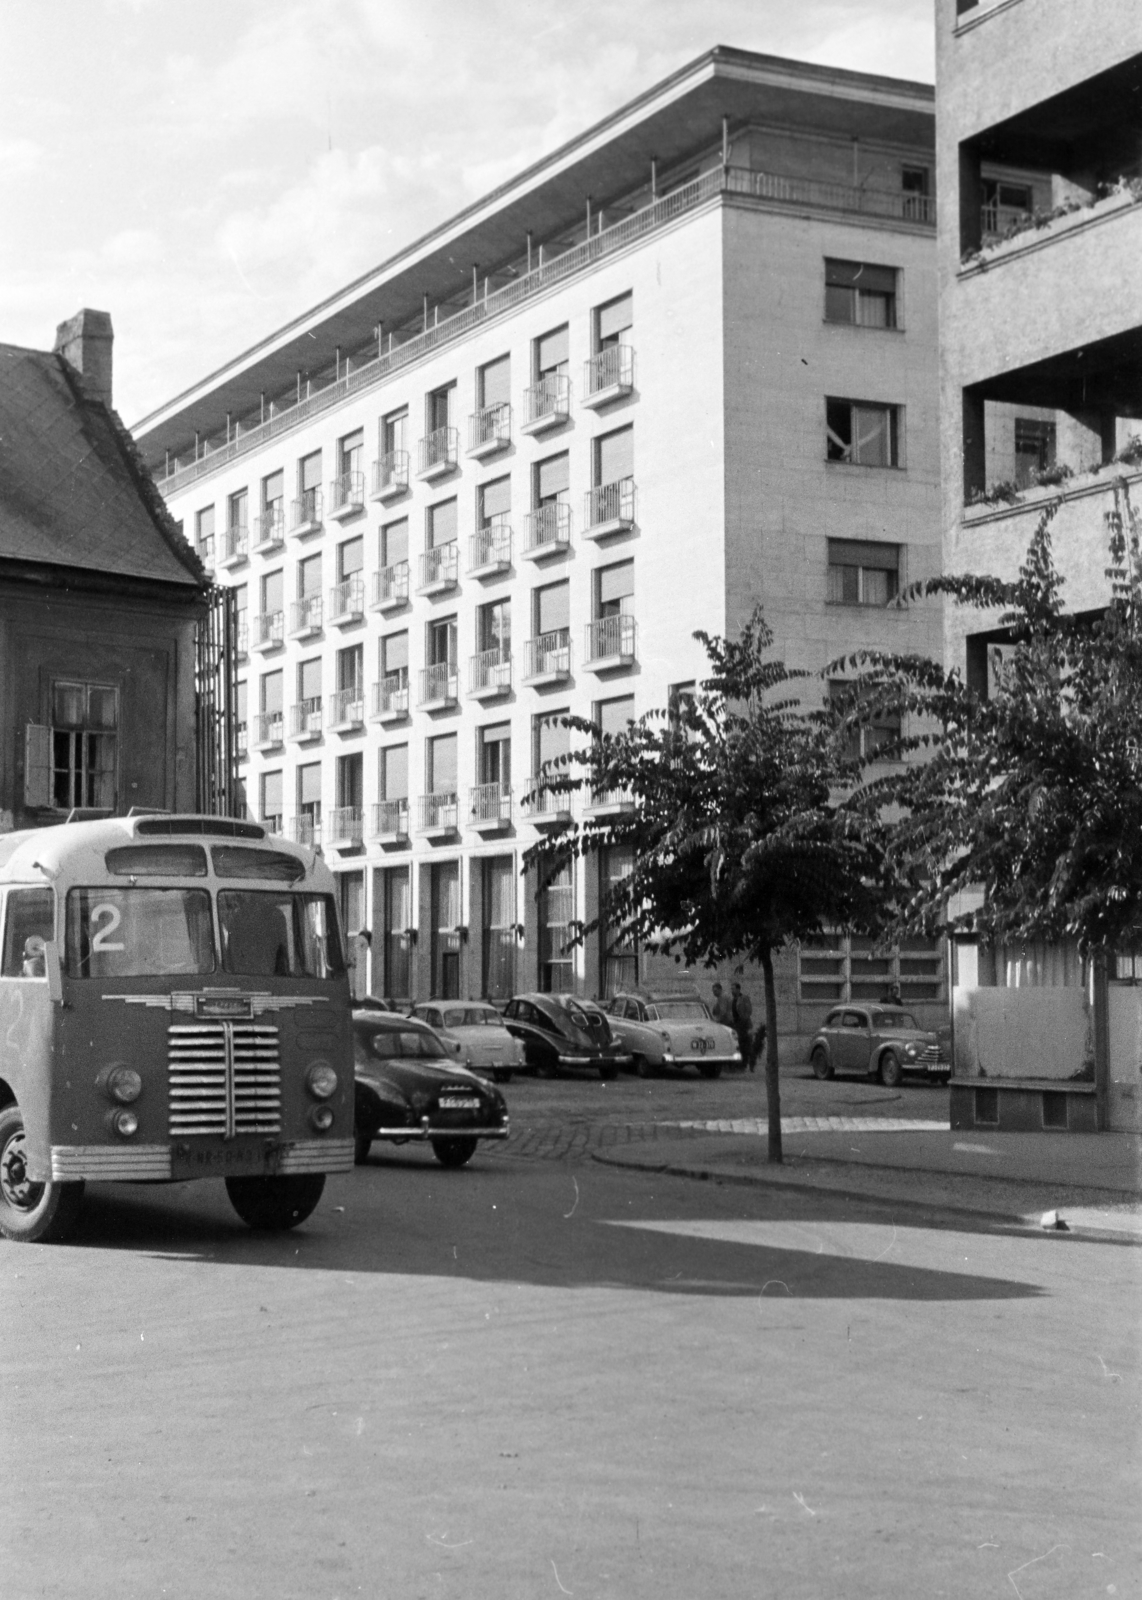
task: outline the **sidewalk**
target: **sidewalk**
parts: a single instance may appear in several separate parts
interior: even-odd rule
[[[680,1140],[674,1146],[662,1124],[658,1141],[594,1152],[597,1161],[721,1182],[805,1188],[919,1206],[975,1212],[1026,1226],[1039,1226],[1044,1212],[1058,1211],[1071,1231],[1142,1243],[1142,1140],[1135,1134],[1008,1133],[955,1132],[934,1124],[874,1128],[872,1118],[783,1118],[783,1165],[768,1164],[765,1119],[675,1124]]]

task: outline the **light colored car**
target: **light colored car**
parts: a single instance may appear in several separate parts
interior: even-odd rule
[[[619,994],[604,1004],[614,1033],[632,1056],[633,1069],[642,1077],[693,1067],[704,1077],[715,1078],[725,1069],[743,1065],[736,1036],[732,1029],[713,1021],[704,1002],[696,996]]]
[[[449,1002],[431,1001],[416,1004],[411,1015],[434,1029],[457,1060],[472,1070],[497,1082],[509,1082],[514,1071],[522,1070],[526,1063],[523,1043],[509,1032],[499,1011],[488,1002]]]
[[[896,1006],[850,1004],[834,1007],[812,1043],[810,1057],[815,1075],[821,1079],[832,1078],[835,1073],[854,1073],[879,1078],[887,1086],[900,1085],[905,1073],[919,1073],[946,1083],[952,1068],[935,1031],[920,1029],[911,1013]]]

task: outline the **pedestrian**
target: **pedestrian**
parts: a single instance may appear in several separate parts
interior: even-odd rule
[[[715,982],[712,987],[713,999],[711,1014],[714,1022],[734,1029],[732,1004],[728,996],[724,994],[723,987],[720,982]]]
[[[899,1006],[903,1006],[902,994],[898,983],[891,983],[881,995],[881,1004],[886,1004]]]
[[[752,1004],[748,996],[743,991],[740,982],[735,980],[731,986],[731,995],[732,1025],[736,1031],[743,1065],[747,1071],[753,1071],[755,1066],[751,1050],[752,1036]]]

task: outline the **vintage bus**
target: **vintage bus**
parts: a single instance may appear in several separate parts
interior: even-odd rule
[[[315,1209],[328,1173],[351,1171],[353,1160],[353,1078],[349,988],[332,874],[315,852],[268,836],[259,824],[217,817],[134,814],[0,835],[0,1233],[13,1240],[50,1241],[66,1238],[77,1222],[86,1180],[164,1182],[220,1176],[238,1215],[253,1228],[283,1229],[301,1222]]]

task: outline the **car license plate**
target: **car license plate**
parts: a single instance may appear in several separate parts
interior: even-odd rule
[[[444,1110],[470,1109],[479,1110],[481,1103],[477,1096],[454,1096],[441,1096],[438,1101],[439,1109]]]

